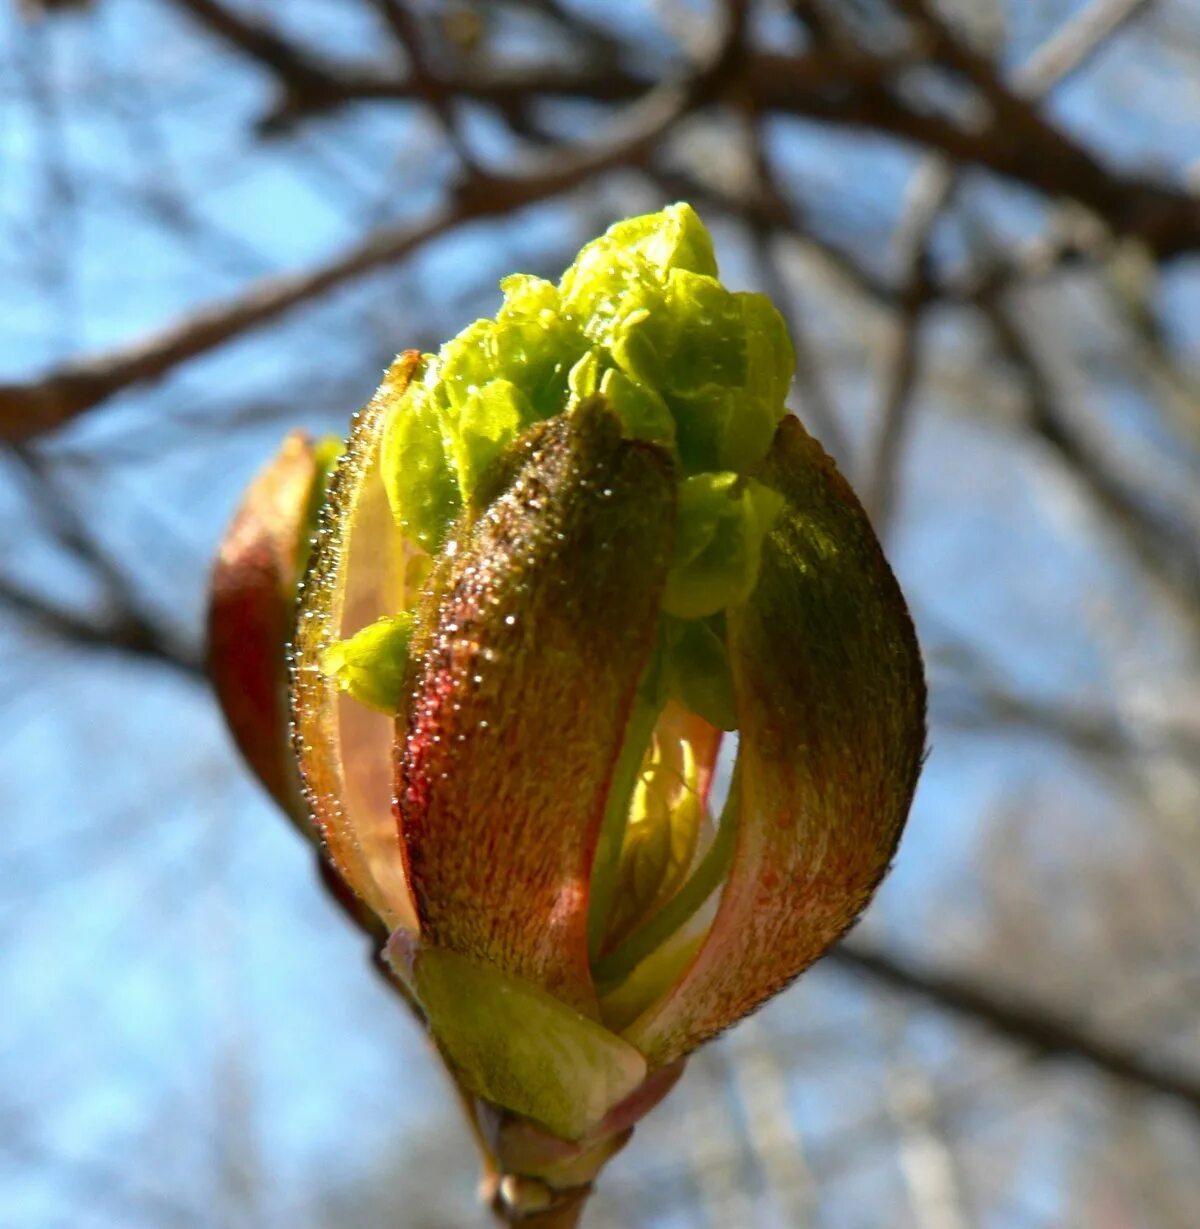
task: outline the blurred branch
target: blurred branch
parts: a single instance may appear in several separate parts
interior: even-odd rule
[[[895,243],[900,270],[897,308],[875,441],[866,467],[865,504],[880,535],[885,534],[892,515],[901,455],[907,435],[918,369],[923,315],[935,293],[927,253],[933,228],[953,198],[959,180],[954,167],[942,156],[933,155],[922,164],[913,178],[907,210],[896,229]],[[932,41],[935,54],[939,49],[982,90],[1002,120],[1006,115],[1017,128],[1035,129],[1038,141],[1055,143],[1058,135],[1044,125],[1031,104],[1083,65],[1120,25],[1145,7],[1145,0],[1100,1],[1078,14],[1046,42],[1016,74],[1020,95],[1011,95],[1001,83],[991,63],[959,40],[926,0],[901,0],[900,6]],[[994,293],[985,301],[996,302]]]
[[[401,0],[370,0],[407,55],[409,66],[408,78],[416,91],[422,95],[438,121],[447,142],[457,155],[465,171],[470,175],[475,175],[474,158],[460,130],[454,109],[453,96],[430,65],[425,46],[423,35],[416,17]]]
[[[119,652],[167,666],[173,671],[195,681],[203,681],[206,677],[198,654],[186,652],[152,622],[132,610],[122,610],[109,619],[93,620],[80,613],[60,606],[20,585],[12,578],[0,575],[0,608],[32,622],[40,632],[47,633],[62,641],[88,648]]]
[[[928,970],[858,939],[850,939],[837,946],[825,959],[829,963],[959,1016],[1031,1051],[1035,1057],[1058,1057],[1081,1062],[1140,1089],[1172,1097],[1200,1115],[1200,1074],[1173,1070],[1120,1045],[1092,1035],[1083,1025],[1062,1019],[1053,1009],[1023,1001],[976,981],[953,974]]]
[[[52,431],[134,384],[160,377],[175,367],[271,321],[286,312],[381,266],[396,262],[428,242],[468,222],[489,216],[509,215],[530,204],[573,189],[590,176],[640,161],[691,106],[715,87],[728,67],[722,54],[713,65],[684,84],[659,87],[629,113],[621,135],[593,151],[563,150],[545,158],[540,169],[523,176],[475,178],[464,183],[451,200],[417,222],[381,227],[338,256],[307,271],[262,280],[234,298],[186,316],[137,343],[99,354],[72,359],[32,383],[0,384],[0,438],[18,442]]]
[[[1162,257],[1200,246],[1200,201],[1173,188],[1110,172],[1041,118],[1029,101],[1000,83],[989,63],[960,41],[921,0],[905,0],[906,7],[932,39],[934,49],[978,85],[996,113],[989,122],[964,127],[909,104],[892,88],[897,66],[886,57],[828,47],[803,56],[727,54],[738,39],[727,38],[719,57],[684,87],[660,87],[644,100],[633,132],[598,151],[559,150],[541,173],[468,182],[420,222],[380,228],[335,259],[306,272],[264,280],[230,301],[192,313],[138,343],[97,355],[76,357],[33,382],[0,385],[0,437],[19,440],[52,430],[132,384],[158,376],[376,267],[399,260],[424,243],[470,220],[506,213],[578,186],[591,176],[638,160],[683,116],[737,87],[758,111],[775,110],[871,127],[930,145],[947,158],[983,165],[1049,193],[1073,196],[1094,208],[1115,232],[1135,234]],[[402,80],[335,67],[218,0],[173,0],[230,45],[267,67],[296,95],[325,107],[338,98],[394,95],[429,101],[454,133],[451,104],[455,97],[488,98],[512,108],[563,88],[612,99],[645,90],[645,83],[612,71],[524,70],[506,84],[473,73],[470,79],[452,80],[430,74],[403,8],[378,0],[408,47],[411,70]],[[913,308],[902,325],[874,468],[879,483],[888,471],[903,428],[917,350],[917,312]],[[1050,64],[1065,72],[1080,64],[1087,48],[1077,45],[1072,55],[1051,57]],[[1041,89],[1053,80],[1044,62],[1031,77]],[[728,9],[734,25],[744,20],[743,4]],[[902,296],[925,299],[909,285]],[[886,506],[886,484],[878,492]]]
[[[574,40],[575,45],[582,48],[586,55],[600,64],[611,67],[615,64],[622,49],[621,41],[597,22],[557,0],[524,0],[524,7],[547,16],[564,32]]]
[[[170,0],[174,4],[235,51],[246,56],[271,72],[284,88],[289,97],[303,99],[307,107],[317,110],[330,106],[343,95],[344,82],[352,81],[359,90],[381,79],[382,75],[364,67],[332,63],[280,35],[267,23],[244,15],[238,9],[215,0]]]
[[[1018,92],[1030,96],[1040,96],[1067,79],[1079,70],[1127,24],[1152,8],[1156,0],[1092,0],[1063,24],[1058,31],[1042,44],[1016,74],[1015,85]]]
[[[100,582],[108,617],[91,618],[37,593],[8,576],[0,575],[0,607],[34,622],[37,627],[63,640],[90,647],[114,649],[163,663],[194,677],[201,677],[200,659],[143,611],[138,595],[121,565],[88,530],[85,523],[38,453],[19,445],[9,445],[8,454],[20,474],[31,505],[48,528],[54,541]]]
[[[1127,556],[1149,580],[1183,624],[1200,636],[1200,556],[1187,528],[1179,530],[1141,503],[1085,441],[1058,403],[1052,377],[1041,358],[1034,340],[1027,336],[1000,292],[986,291],[976,301],[992,329],[1002,355],[1008,360],[1024,385],[1030,425],[1038,439],[1047,444],[1077,480],[1127,545]]]
[[[937,720],[960,731],[994,731],[1008,727],[1056,740],[1081,755],[1105,761],[1142,759],[1146,753],[1144,734],[1156,751],[1167,751],[1183,764],[1200,762],[1200,733],[1183,724],[1153,723],[1135,733],[1119,713],[1098,709],[1096,705],[1062,703],[1034,699],[982,680],[973,680],[966,694],[956,697],[947,696],[945,687],[941,689],[935,709]]]
[[[799,387],[807,421],[834,457],[847,458],[849,453],[848,442],[824,383],[818,358],[808,334],[807,325],[792,308],[792,297],[771,250],[772,227],[761,214],[750,212],[743,217],[753,241],[755,254],[765,291],[781,312],[792,340],[796,366],[796,381]],[[774,173],[763,137],[761,118],[751,109],[745,117],[744,128],[753,166],[755,199],[770,202],[771,209],[785,217],[789,214],[789,205]]]
[[[952,159],[983,166],[1048,194],[1076,198],[1096,211],[1116,233],[1138,235],[1159,255],[1169,256],[1200,247],[1200,200],[1172,186],[1117,173],[1045,119],[1029,100],[1003,84],[991,62],[963,43],[924,0],[902,0],[902,6],[928,38],[930,56],[968,78],[988,100],[992,114],[965,127],[910,103],[895,88],[899,76],[915,59],[873,54],[842,40],[831,40],[812,52],[789,56],[759,53],[746,58],[737,85],[751,93],[757,107],[871,128],[924,144]],[[373,66],[332,64],[285,40],[268,27],[215,0],[174,0],[221,38],[272,71],[285,87],[285,101],[263,124],[276,129],[303,115],[320,113],[347,101],[426,98],[429,83],[418,67],[402,77]],[[438,77],[443,98],[461,97],[490,102],[508,112],[523,110],[539,97],[570,96],[617,102],[644,93],[653,83],[608,65],[567,71],[557,66],[523,66],[515,72]],[[1114,29],[1137,11],[1133,10],[1075,27],[1053,53],[1034,63],[1020,89],[1034,92],[1047,88],[1055,72],[1072,73]]]
[[[906,439],[917,380],[923,315],[933,293],[928,248],[933,228],[951,200],[956,186],[956,174],[941,158],[928,159],[913,176],[907,209],[894,238],[901,274],[897,319],[892,326],[891,346],[875,441],[866,468],[865,505],[881,537],[886,535],[894,504],[901,453]]]
[[[940,1127],[936,1089],[928,1075],[917,1063],[888,1055],[885,1098],[889,1113],[896,1126],[898,1159],[908,1193],[913,1220],[918,1229],[968,1229],[970,1221],[966,1212],[953,1150]]]

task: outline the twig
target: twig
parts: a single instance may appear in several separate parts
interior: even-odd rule
[[[1194,543],[1179,534],[1170,524],[1144,507],[1080,438],[1054,396],[1052,378],[1042,362],[1035,343],[1027,337],[999,292],[985,292],[976,300],[1004,356],[1021,379],[1025,389],[1030,425],[1038,438],[1048,445],[1076,478],[1125,543],[1128,557],[1148,579],[1185,627],[1200,636],[1200,558]]]
[[[469,176],[478,175],[473,155],[462,134],[454,109],[453,96],[430,65],[421,31],[416,18],[401,0],[371,0],[375,7],[407,55],[409,64],[408,78],[416,91],[423,96],[440,124],[444,136],[457,155],[462,166]]]
[[[50,634],[63,641],[85,647],[118,652],[166,666],[175,672],[194,681],[203,681],[205,677],[198,655],[190,654],[171,643],[162,631],[136,612],[124,610],[108,621],[92,621],[80,614],[57,605],[21,586],[10,577],[0,576],[0,607],[31,621],[39,631]]]
[[[1021,1044],[1039,1057],[1054,1056],[1081,1061],[1131,1085],[1178,1100],[1200,1114],[1200,1074],[1168,1069],[1122,1046],[1096,1037],[1081,1025],[1066,1020],[1053,1010],[1027,1002],[956,975],[927,970],[861,940],[848,940],[833,950],[825,961],[897,991],[915,997],[981,1025],[1005,1039]]]
[[[928,241],[934,225],[953,197],[957,175],[945,159],[935,154],[915,173],[908,211],[897,228],[896,242],[900,268],[899,318],[895,326],[874,446],[866,470],[866,504],[879,533],[885,534],[893,513],[899,465],[908,430],[919,361],[922,317],[934,290],[927,262]],[[1145,6],[1145,0],[1101,0],[1063,26],[1016,74],[1021,96],[1010,94],[988,61],[960,41],[926,0],[900,0],[901,6],[947,57],[979,86],[999,114],[1057,150],[1048,156],[1061,156],[1057,135],[1030,105],[1081,66],[1117,28]]]
[[[469,181],[455,197],[418,222],[382,227],[342,254],[307,271],[265,279],[237,296],[189,315],[132,345],[71,360],[32,382],[0,384],[0,438],[19,442],[52,431],[134,384],[159,377],[179,365],[271,321],[290,310],[380,266],[396,262],[429,241],[471,220],[504,214],[572,189],[589,176],[638,161],[715,82],[715,69],[683,85],[660,87],[629,113],[623,134],[595,150],[559,152],[547,158],[542,169],[522,176]]]
[[[1014,76],[1014,85],[1019,93],[1038,98],[1066,80],[1080,69],[1124,26],[1150,9],[1155,0],[1092,0],[1039,47]]]
[[[818,360],[809,339],[807,325],[792,308],[791,296],[771,251],[772,228],[760,214],[751,214],[746,217],[765,290],[782,314],[792,341],[796,364],[796,380],[799,386],[806,419],[828,450],[840,459],[848,457],[848,442],[824,384]],[[770,209],[786,217],[790,214],[790,207],[777,181],[762,137],[761,118],[751,110],[745,119],[748,143],[753,163],[755,198],[769,203]]]
[[[983,166],[1044,193],[1077,199],[1096,211],[1116,233],[1140,236],[1159,256],[1170,257],[1200,247],[1200,201],[1175,186],[1114,172],[1044,118],[1026,97],[1076,69],[1131,13],[1113,13],[1062,34],[1063,43],[1043,60],[1034,60],[1012,90],[999,78],[992,63],[962,42],[924,0],[902,0],[904,6],[931,38],[935,55],[974,83],[994,110],[990,120],[966,126],[911,105],[891,87],[893,77],[912,60],[873,55],[837,39],[800,55],[758,54],[745,58],[740,86],[750,91],[757,107],[873,129],[918,142],[957,161]],[[353,100],[422,98],[424,84],[368,65],[331,63],[294,46],[263,24],[243,17],[214,0],[174,0],[221,37],[274,72],[285,85],[287,98],[263,123],[272,128]],[[649,82],[610,66],[577,70],[546,66],[491,77],[474,74],[440,78],[446,96],[488,100],[509,114],[520,111],[539,97],[566,95],[616,102],[644,93]]]
[[[885,535],[893,512],[900,459],[907,436],[919,366],[922,318],[933,292],[928,259],[928,245],[933,228],[952,197],[957,182],[953,169],[938,157],[927,161],[913,177],[908,209],[897,229],[895,240],[902,272],[898,319],[895,325],[875,440],[866,470],[866,505],[878,533]]]
[[[341,73],[353,74],[353,69],[327,62],[281,35],[264,22],[250,18],[216,0],[172,0],[176,5],[232,48],[269,69],[291,94],[303,97],[312,104],[327,103],[339,95]]]

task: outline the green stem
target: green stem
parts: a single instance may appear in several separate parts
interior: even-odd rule
[[[593,978],[602,991],[619,983],[641,962],[681,928],[698,910],[726,876],[733,854],[740,810],[739,768],[735,762],[729,793],[722,812],[717,833],[700,864],[679,891],[653,916],[604,957],[593,962]]]
[[[618,881],[621,853],[634,791],[643,759],[662,708],[658,685],[659,655],[656,649],[639,685],[607,799],[592,872],[588,913],[588,942],[590,959],[595,960],[603,943]]]

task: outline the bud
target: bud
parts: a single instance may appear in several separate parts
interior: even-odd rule
[[[208,669],[228,724],[241,753],[282,809],[297,818],[305,813],[290,735],[287,663],[283,648],[294,635],[298,585],[306,567],[318,509],[323,501],[325,485],[341,444],[335,439],[316,444],[304,432],[294,430],[251,483],[223,539],[212,573],[208,628]]]
[[[513,1218],[568,1206],[680,1073],[685,1055],[778,992],[841,936],[865,906],[892,859],[915,787],[924,743],[924,680],[906,605],[859,503],[828,457],[784,406],[794,361],[783,322],[767,298],[722,287],[708,234],[688,205],[620,223],[585,248],[557,285],[527,275],[505,278],[498,316],[474,323],[435,355],[402,354],[356,422],[327,496],[295,634],[292,694],[297,756],[311,815],[335,870],[391,935],[385,951],[475,1113],[499,1174],[496,1198]],[[735,738],[737,759],[721,806],[714,786],[719,748]]]

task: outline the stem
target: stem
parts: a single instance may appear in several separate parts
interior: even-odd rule
[[[740,808],[739,772],[735,763],[729,794],[722,812],[717,833],[700,864],[679,891],[656,913],[612,951],[593,965],[593,978],[601,988],[614,986],[626,977],[633,969],[684,925],[706,901],[725,876],[732,858]]]
[[[588,937],[589,955],[594,961],[604,940],[617,883],[621,854],[633,793],[644,756],[662,709],[658,685],[659,655],[656,649],[637,689],[621,750],[614,770],[593,864],[588,912]]]

